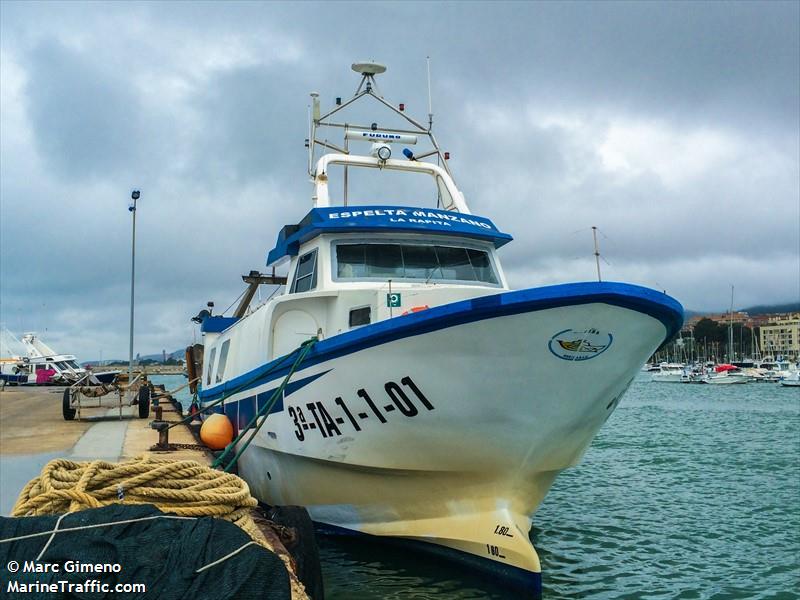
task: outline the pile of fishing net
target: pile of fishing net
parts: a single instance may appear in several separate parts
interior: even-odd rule
[[[22,491],[12,512],[13,518],[0,518],[0,565],[16,560],[20,567],[16,574],[6,573],[18,584],[27,583],[83,582],[92,578],[111,585],[140,583],[146,585],[146,592],[125,597],[177,599],[185,598],[302,600],[307,598],[302,585],[291,572],[291,560],[282,553],[279,557],[253,520],[250,510],[257,504],[243,479],[191,461],[176,461],[154,458],[143,458],[117,464],[101,461],[78,463],[62,459],[53,460]],[[120,572],[65,572],[66,562],[120,564]],[[61,564],[59,573],[25,572],[24,565]],[[51,597],[75,597],[67,593]],[[34,591],[43,588],[19,588]]]

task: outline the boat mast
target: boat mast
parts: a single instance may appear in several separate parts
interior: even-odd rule
[[[733,309],[734,287],[735,286],[731,285],[731,300],[729,318],[729,357],[730,363],[734,359],[733,344]]]
[[[594,253],[596,261],[596,265],[598,281],[601,282],[600,264],[599,260],[600,256],[597,238],[597,226],[592,226],[593,237],[594,241]]]
[[[426,57],[427,69],[428,100],[428,104],[429,112],[428,111],[429,123],[428,130],[430,131],[432,128],[433,115],[432,108],[431,82],[430,67],[430,56]]]

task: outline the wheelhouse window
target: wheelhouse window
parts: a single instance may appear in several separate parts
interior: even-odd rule
[[[349,313],[349,325],[351,328],[370,324],[371,320],[371,307],[367,306],[368,307],[363,307],[351,309]]]
[[[208,364],[208,371],[206,379],[207,386],[211,384],[212,376],[212,372],[216,355],[216,348],[213,348],[210,354]]]
[[[360,244],[340,243],[336,245],[337,275],[338,279],[406,279],[428,281],[458,281],[497,284],[498,280],[491,261],[486,251],[454,246],[410,244],[380,244],[376,243]]]
[[[292,285],[291,293],[305,292],[315,288],[317,281],[317,249],[315,249],[303,255],[298,259],[295,275]]]
[[[230,344],[230,340],[226,340],[221,347],[219,362],[217,369],[215,381],[216,383],[220,383],[223,379],[227,361],[228,352]]]

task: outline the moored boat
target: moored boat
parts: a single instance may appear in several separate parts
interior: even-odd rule
[[[664,363],[659,366],[657,371],[652,372],[650,381],[662,383],[680,383],[688,380],[687,368],[684,365],[675,363]]]
[[[51,384],[70,385],[90,377],[92,383],[111,383],[120,371],[93,372],[89,375],[86,369],[79,365],[74,355],[60,354],[43,341],[37,333],[30,332],[22,335],[21,340],[17,340],[8,330],[3,331],[4,347],[16,348],[16,354],[0,360],[0,378],[7,383],[21,385],[36,385]]]
[[[709,384],[721,385],[738,384],[742,384],[750,382],[754,379],[740,368],[730,364],[723,364],[715,366],[714,373],[708,374],[703,381]]]
[[[648,357],[681,329],[684,311],[678,302],[661,292],[625,283],[583,282],[511,291],[497,251],[513,239],[487,218],[472,214],[432,133],[378,94],[374,76],[386,69],[372,62],[352,65],[363,77],[355,96],[322,116],[317,95],[313,95],[308,167],[313,180],[312,209],[298,223],[282,228],[267,265],[289,265],[285,292],[231,317],[198,314],[204,337],[201,401],[205,406],[224,397],[224,412],[242,429],[266,406],[267,419],[239,461],[239,471],[256,497],[269,504],[306,505],[313,519],[335,530],[412,541],[506,576],[535,595],[541,590],[541,563],[528,535],[533,515],[559,471],[577,463]],[[330,177],[335,167],[345,171],[344,182],[357,170],[429,177],[431,206],[351,205],[345,192],[342,206],[331,200]],[[366,96],[375,99],[407,122],[403,128],[331,122],[334,114]],[[335,125],[345,134],[342,147],[316,135],[318,128]],[[416,145],[418,138],[426,138],[433,149],[414,152],[407,148],[395,159],[394,144]],[[273,406],[265,404],[288,374],[292,377]],[[317,146],[335,150],[314,161]],[[355,154],[358,144],[372,144],[368,154]],[[311,337],[318,341],[309,349],[295,350]]]
[[[17,384],[27,382],[28,377],[28,373],[22,369],[23,364],[23,359],[26,353],[26,349],[18,339],[4,326],[0,326],[0,384]]]
[[[787,376],[780,380],[780,384],[785,387],[800,387],[800,369],[796,368]]]

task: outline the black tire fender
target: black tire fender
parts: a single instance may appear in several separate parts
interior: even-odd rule
[[[142,385],[138,392],[138,416],[143,419],[149,417],[150,411],[150,403],[151,391],[149,385]]]
[[[273,506],[267,513],[268,518],[277,524],[294,529],[296,534],[292,543],[285,545],[294,560],[297,568],[297,577],[303,584],[309,597],[313,600],[324,600],[324,589],[319,551],[316,541],[313,523],[306,509],[301,506]]]
[[[66,388],[63,393],[62,400],[62,410],[63,418],[68,421],[74,420],[76,413],[76,409],[72,408],[71,403],[71,396],[72,396],[70,388]]]

